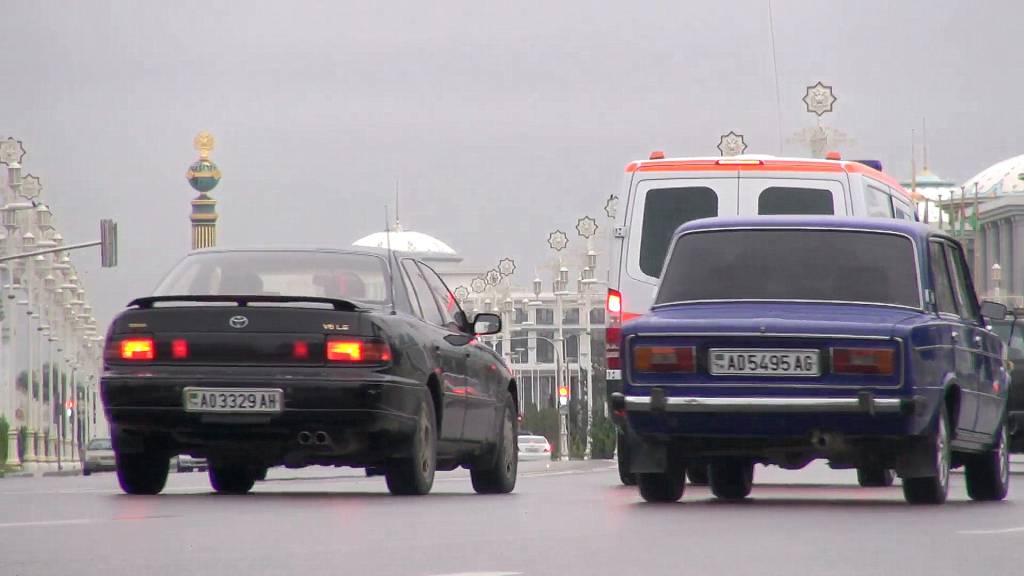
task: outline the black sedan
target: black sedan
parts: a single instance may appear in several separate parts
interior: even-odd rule
[[[1011,440],[1010,445],[1010,451],[1014,453],[1024,453],[1024,311],[1019,309],[1003,320],[992,321],[992,330],[997,333],[1007,348],[1009,364],[1011,368],[1011,381],[1008,398],[1007,416],[1009,423]]]
[[[470,322],[441,278],[431,267],[409,255],[385,250],[268,249],[210,250],[188,254],[161,283],[152,296],[135,300],[113,321],[106,340],[102,401],[111,426],[119,482],[125,493],[154,495],[164,489],[171,455],[185,454],[208,459],[210,481],[216,492],[245,493],[270,466],[300,467],[318,465],[366,467],[384,472],[389,490],[395,494],[426,494],[432,487],[435,470],[470,469],[473,488],[480,493],[506,493],[514,490],[517,470],[517,392],[511,373],[498,355],[476,338],[501,331],[500,317],[481,313]]]

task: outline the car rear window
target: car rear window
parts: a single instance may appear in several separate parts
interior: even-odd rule
[[[693,186],[689,187],[658,188],[649,190],[645,195],[639,262],[642,271],[652,277],[660,276],[665,256],[673,234],[680,225],[695,219],[718,216],[718,197],[716,192],[708,187]]]
[[[758,215],[834,215],[833,195],[831,190],[794,187],[769,187],[762,191],[758,197]]]
[[[154,295],[261,295],[339,298],[369,305],[380,305],[388,301],[384,259],[373,255],[325,251],[273,250],[242,250],[198,253],[187,256],[168,275],[155,290]]]
[[[86,448],[89,450],[111,450],[112,448],[111,440],[107,439],[95,439],[90,441]]]
[[[920,307],[920,292],[913,244],[908,237],[889,233],[809,229],[748,229],[699,232],[684,235],[676,242],[656,299],[656,304],[710,300],[799,300],[861,302]]]

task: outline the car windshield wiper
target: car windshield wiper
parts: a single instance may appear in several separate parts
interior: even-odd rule
[[[252,303],[315,303],[331,305],[335,310],[348,311],[355,311],[361,309],[359,305],[349,300],[321,297],[264,295],[168,295],[164,296],[153,296],[138,298],[131,301],[127,306],[143,309],[153,308],[154,303],[167,302],[188,302],[235,303],[239,306],[245,307]]]

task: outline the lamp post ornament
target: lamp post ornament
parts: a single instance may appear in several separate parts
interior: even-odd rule
[[[747,146],[743,135],[730,131],[729,133],[721,135],[719,143],[717,147],[722,156],[736,156],[741,154],[746,151]]]
[[[217,186],[221,178],[221,173],[218,166],[208,158],[215,145],[214,137],[208,132],[199,132],[192,142],[199,154],[199,159],[191,164],[186,174],[187,181],[199,194],[192,202],[192,212],[190,216],[192,227],[192,248],[196,249],[210,247],[216,245],[216,224],[218,217],[216,211],[216,200],[207,194]]]

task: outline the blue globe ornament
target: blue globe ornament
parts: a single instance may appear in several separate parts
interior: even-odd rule
[[[201,158],[191,164],[186,175],[188,181],[195,190],[201,193],[206,193],[212,190],[218,184],[221,177],[220,171],[216,164],[206,158]]]

